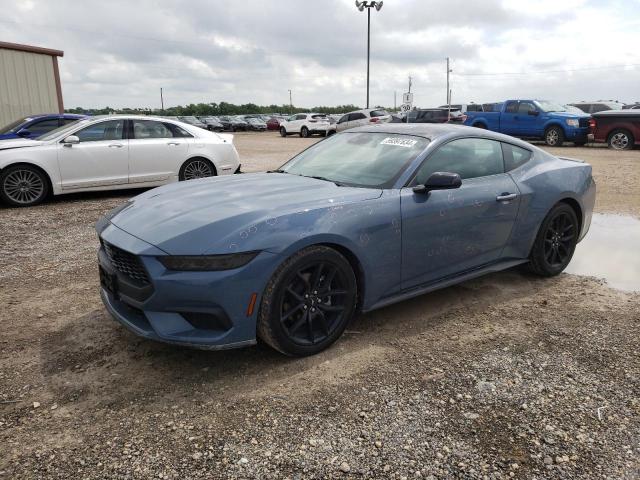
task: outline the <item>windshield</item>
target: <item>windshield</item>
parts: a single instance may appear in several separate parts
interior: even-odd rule
[[[26,118],[22,118],[16,121],[11,123],[0,129],[0,134],[7,134],[14,133],[18,131],[20,126],[31,119],[31,118],[27,117]]]
[[[567,110],[565,106],[548,101],[543,100],[535,101],[536,105],[544,112],[566,112]]]
[[[59,136],[63,135],[63,133],[67,131],[72,130],[78,126],[82,123],[86,123],[89,122],[89,119],[84,119],[75,121],[53,130],[43,135],[36,138],[36,140],[43,141],[51,140]]]
[[[341,184],[360,187],[383,188],[390,188],[407,165],[421,153],[429,143],[428,139],[416,136],[385,133],[353,132],[347,132],[332,136],[314,145],[287,162],[279,171],[309,177],[318,177]]]

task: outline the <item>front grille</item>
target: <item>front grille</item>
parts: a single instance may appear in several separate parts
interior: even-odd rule
[[[579,118],[579,127],[589,127],[589,122],[590,118],[586,117],[587,118]]]
[[[147,273],[142,264],[138,256],[134,255],[115,246],[103,241],[103,246],[108,257],[111,263],[116,270],[142,285],[148,285],[150,282]]]

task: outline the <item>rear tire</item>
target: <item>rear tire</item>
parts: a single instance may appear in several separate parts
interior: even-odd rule
[[[545,131],[544,138],[546,145],[553,147],[557,147],[561,146],[564,142],[565,137],[564,132],[562,128],[558,126],[551,126]]]
[[[307,127],[303,126],[301,129],[300,134],[300,136],[304,138],[308,138],[310,135],[310,133]]]
[[[609,148],[616,150],[629,150],[633,148],[635,141],[634,137],[628,130],[622,129],[615,129],[609,136],[607,141]]]
[[[578,229],[579,223],[575,212],[572,207],[565,203],[559,203],[551,209],[543,221],[540,228],[530,254],[529,269],[538,275],[548,277],[557,275],[563,271],[570,262],[576,247],[579,233]]]
[[[9,205],[17,207],[27,207],[36,205],[44,201],[49,194],[49,179],[42,171],[34,167],[27,165],[18,165],[6,168],[0,175],[0,198]]]
[[[296,253],[282,263],[275,272],[264,290],[257,321],[257,334],[266,343],[283,354],[293,356],[305,356],[315,354],[327,348],[339,338],[356,310],[357,300],[357,284],[354,272],[345,257],[335,250],[325,246],[311,246]]]
[[[216,176],[216,171],[214,166],[208,159],[197,157],[188,160],[183,164],[179,172],[179,181],[183,181]]]

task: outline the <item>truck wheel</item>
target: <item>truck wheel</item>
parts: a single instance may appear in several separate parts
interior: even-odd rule
[[[632,135],[629,131],[622,129],[617,129],[610,133],[607,143],[609,147],[616,150],[629,150],[633,148],[634,143],[634,139]]]
[[[564,142],[564,136],[565,138],[564,132],[561,127],[557,126],[552,126],[546,130],[544,137],[545,143],[549,146],[561,146]]]
[[[486,125],[482,123],[479,123],[474,125],[473,126],[480,129],[487,129],[487,126]]]

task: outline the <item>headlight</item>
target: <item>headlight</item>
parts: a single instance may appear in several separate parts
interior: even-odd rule
[[[162,256],[156,257],[167,269],[179,271],[217,271],[234,269],[245,265],[258,255],[258,251],[233,254],[211,255],[181,256]]]
[[[577,119],[567,119],[566,122],[568,126],[574,127],[578,127],[579,125],[579,120]]]

